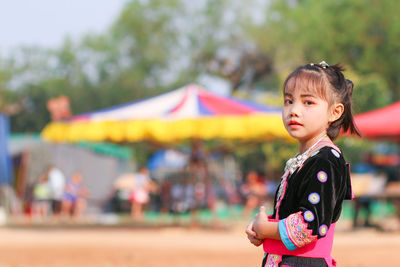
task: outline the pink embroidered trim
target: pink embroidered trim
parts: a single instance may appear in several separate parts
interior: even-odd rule
[[[285,224],[287,233],[290,240],[292,241],[295,246],[299,248],[304,246],[316,240],[317,236],[316,235],[312,235],[312,230],[308,229],[307,228],[308,224],[305,222],[301,212],[297,212],[297,213],[289,215],[285,220]]]
[[[282,178],[285,179],[285,184],[284,182],[282,193],[279,199],[277,199],[277,202],[275,207],[276,211],[276,215],[275,219],[279,219],[279,209],[281,202],[284,197],[286,191],[287,183],[287,179],[290,174],[290,172],[288,171],[283,175],[285,175],[287,176]]]
[[[268,254],[266,264],[265,263],[264,267],[278,267],[280,262],[282,261],[282,257],[281,255],[273,254]]]

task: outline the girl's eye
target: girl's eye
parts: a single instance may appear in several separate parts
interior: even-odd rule
[[[305,101],[306,106],[307,105],[310,105],[315,104],[311,101]]]
[[[286,99],[285,101],[284,99],[284,104],[292,104],[292,100],[288,99]]]

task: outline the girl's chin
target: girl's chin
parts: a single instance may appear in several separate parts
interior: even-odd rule
[[[296,131],[289,131],[289,135],[296,139],[300,142],[306,142],[317,137],[319,137],[323,135],[325,133],[314,134],[316,135],[306,134]]]
[[[307,139],[307,138],[308,137],[303,134],[296,132],[289,132],[289,135],[294,138],[301,142],[302,141],[303,141]]]
[[[292,136],[294,138],[298,139],[303,137],[305,136],[298,131],[289,130],[288,132],[290,136]]]

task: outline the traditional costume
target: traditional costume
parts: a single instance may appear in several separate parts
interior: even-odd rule
[[[331,253],[335,224],[340,216],[343,200],[352,198],[349,164],[344,159],[339,149],[331,142],[319,141],[304,153],[289,160],[285,167],[285,171],[275,197],[274,206],[274,213],[269,217],[271,221],[279,221],[279,231],[281,240],[265,239],[263,245],[265,256],[262,266],[336,266],[335,260],[331,257]]]

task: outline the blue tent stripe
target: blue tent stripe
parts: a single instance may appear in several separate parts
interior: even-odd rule
[[[214,113],[210,110],[202,103],[201,99],[197,98],[197,100],[199,112],[202,115],[213,115]]]

